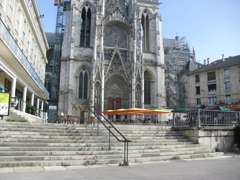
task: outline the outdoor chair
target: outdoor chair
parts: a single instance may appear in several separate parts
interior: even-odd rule
[[[74,122],[74,116],[72,115],[68,115],[67,123],[73,124]]]
[[[57,115],[56,120],[57,123],[63,123],[63,116],[59,115]]]
[[[78,124],[79,123],[80,125],[80,116],[74,116],[74,121],[73,119],[74,123]]]
[[[90,118],[90,123],[93,125],[95,122],[95,118],[96,117],[92,116]]]

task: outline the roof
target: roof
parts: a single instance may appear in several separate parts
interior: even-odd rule
[[[203,65],[195,61],[189,60],[186,65],[185,70],[188,71],[193,71],[197,69],[202,66],[203,66]]]
[[[225,58],[224,62],[222,59],[220,59],[215,61],[209,64],[205,65],[201,68],[194,70],[186,74],[190,74],[197,73],[207,71],[214,70],[220,68],[222,68],[236,65],[240,65],[240,55],[239,55],[237,56],[236,56]]]
[[[46,32],[45,34],[46,34],[47,39],[48,43],[54,43],[55,41],[55,33]]]

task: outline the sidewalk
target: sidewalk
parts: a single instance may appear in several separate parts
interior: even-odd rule
[[[116,165],[101,165],[87,166],[47,167],[29,167],[7,168],[0,168],[0,180],[69,180],[67,179],[76,180],[102,180],[100,179],[109,180],[160,180],[174,180],[178,179],[189,180],[197,179],[202,180],[215,180],[213,179],[222,180],[233,180],[239,179],[240,175],[240,154],[228,153],[223,156],[219,157],[197,159],[191,160],[184,160],[164,161],[151,163],[131,164],[127,167],[124,167]]]

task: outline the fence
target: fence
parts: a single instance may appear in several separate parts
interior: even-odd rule
[[[198,126],[198,127],[205,126],[220,126],[239,125],[240,123],[240,112],[236,111],[229,111],[211,110],[207,110],[199,109],[197,110],[188,111],[184,112],[174,112],[173,117],[173,126],[175,127],[179,127]]]

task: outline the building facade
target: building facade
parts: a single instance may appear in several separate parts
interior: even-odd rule
[[[48,43],[45,35],[37,5],[35,0],[0,0],[0,77],[0,88],[1,92],[7,92],[11,93],[11,101],[18,105],[17,106],[18,110],[25,112],[27,105],[35,106],[42,117],[42,113],[44,102],[49,98],[49,94],[44,85],[45,77],[45,68],[47,63],[46,52],[48,49]]]
[[[222,106],[236,105],[240,105],[240,55],[226,58],[225,59],[223,54],[222,58],[211,63],[209,59],[204,63],[203,67],[193,71],[187,73],[188,79],[187,88],[189,89],[188,94],[188,105],[192,107],[200,107],[202,104],[206,107],[211,107],[219,105]]]
[[[113,0],[81,0],[83,1],[72,0],[69,8],[66,13],[66,21],[63,38],[60,77],[59,96],[58,113],[63,112],[66,114],[78,115],[85,106],[93,106],[100,111],[109,109],[130,108],[135,107],[152,109],[157,108],[161,109],[166,107],[165,98],[165,69],[163,45],[162,32],[162,23],[157,0]]]
[[[195,53],[194,49],[191,51],[189,47],[185,37],[182,37],[176,36],[175,39],[164,38],[163,40],[165,67],[166,65],[165,71],[166,93],[166,102],[167,106],[169,109],[173,109],[186,105],[187,101],[187,90],[185,84],[186,84],[186,80],[185,73],[186,73],[190,70],[195,70],[200,64],[196,62]]]

